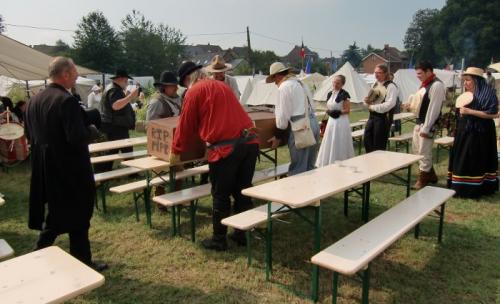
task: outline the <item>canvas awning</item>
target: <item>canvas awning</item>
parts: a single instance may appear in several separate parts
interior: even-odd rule
[[[4,35],[0,35],[0,74],[9,77],[21,80],[42,80],[48,78],[48,66],[53,57],[47,55],[30,47]],[[79,66],[77,68],[79,75],[95,74],[99,74],[99,72],[95,71]]]

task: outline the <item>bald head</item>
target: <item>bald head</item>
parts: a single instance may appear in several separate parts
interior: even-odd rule
[[[72,59],[70,58],[59,56],[60,57],[55,57],[49,65],[48,73],[49,71],[49,76],[53,83],[56,83],[68,89],[72,88],[75,84],[78,76],[77,72],[76,67]]]

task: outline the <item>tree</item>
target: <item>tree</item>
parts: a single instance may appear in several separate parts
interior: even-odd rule
[[[368,44],[366,48],[360,50],[361,56],[363,58],[367,56],[371,53],[374,52],[376,53],[382,50],[374,48],[373,48],[371,44]]]
[[[138,11],[133,10],[132,13],[127,15],[122,21],[122,27],[120,33],[124,50],[124,65],[132,74],[139,75],[151,75],[155,77],[159,77],[162,71],[166,69],[175,70],[180,62],[183,49],[182,45],[185,41],[183,34],[178,30],[162,24],[156,25],[152,22],[146,19],[144,15]]]
[[[57,40],[54,48],[52,52],[51,53],[52,56],[61,56],[72,57],[73,53],[73,51],[69,45],[60,39],[58,40]]]
[[[433,36],[432,25],[434,19],[439,15],[439,9],[420,9],[414,15],[412,21],[406,32],[403,42],[406,49],[410,55],[416,60],[426,59],[429,60],[435,59],[435,55],[432,48],[429,48],[429,41],[432,41],[432,34]]]
[[[5,33],[5,28],[3,16],[1,14],[0,16],[0,33],[1,35],[4,31]]]
[[[122,51],[120,42],[115,31],[110,25],[106,17],[99,11],[94,11],[83,17],[79,24],[74,37],[74,58],[77,63],[83,66],[102,72],[114,72],[120,61]]]
[[[343,62],[350,62],[355,68],[359,66],[361,62],[362,59],[359,47],[357,46],[355,40],[353,44],[348,46],[348,49],[344,51],[341,57]]]
[[[264,74],[268,72],[270,65],[280,59],[273,51],[267,51],[253,50],[252,53],[252,61],[254,65],[256,73],[260,72],[264,73]]]

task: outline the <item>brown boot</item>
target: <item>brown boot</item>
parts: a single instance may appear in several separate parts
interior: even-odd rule
[[[428,182],[434,184],[436,184],[438,182],[438,178],[433,167],[431,167],[431,171],[428,174]]]
[[[430,174],[424,171],[419,171],[419,175],[417,180],[414,186],[412,187],[417,190],[418,190],[426,186],[428,182],[428,175]]]

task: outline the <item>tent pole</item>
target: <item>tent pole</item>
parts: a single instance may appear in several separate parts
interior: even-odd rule
[[[30,97],[29,87],[29,83],[28,80],[25,80],[26,88],[26,92],[28,100]]]
[[[105,84],[105,75],[106,74],[102,73],[102,89],[104,92]]]

